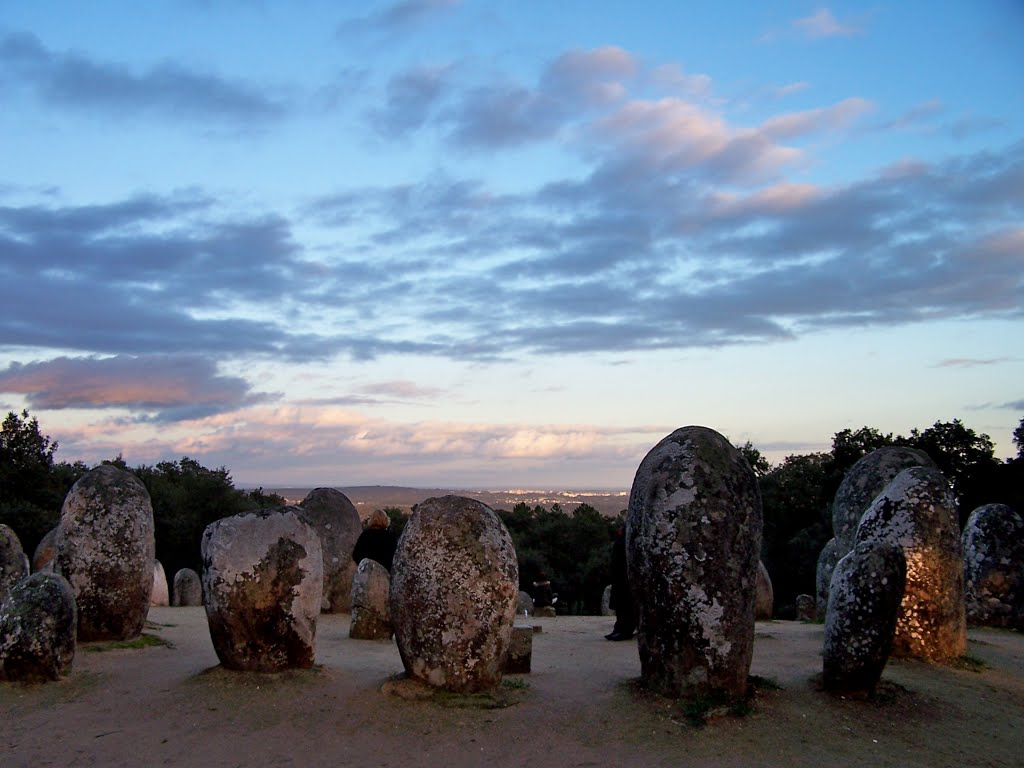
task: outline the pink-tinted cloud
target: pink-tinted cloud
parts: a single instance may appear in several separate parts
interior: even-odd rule
[[[793,21],[793,27],[803,36],[810,39],[853,36],[862,32],[864,28],[859,24],[848,22],[840,22],[829,9],[823,7],[808,16]]]

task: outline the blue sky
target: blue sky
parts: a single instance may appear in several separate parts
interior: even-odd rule
[[[94,462],[121,454],[131,465],[190,456],[209,466],[227,466],[239,485],[392,484],[470,488],[627,488],[644,453],[675,427],[702,423],[773,458],[828,449],[835,431],[867,425],[898,433],[956,418],[992,437],[1004,458],[1024,408],[1024,5],[1015,1],[834,3],[512,2],[421,0],[364,3],[185,0],[143,3],[0,2],[0,271],[8,288],[0,308],[0,407],[30,410],[61,447],[57,458]]]

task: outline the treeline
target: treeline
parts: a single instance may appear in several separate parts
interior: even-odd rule
[[[739,447],[759,479],[764,515],[762,558],[773,580],[777,616],[788,617],[797,594],[813,594],[817,556],[831,535],[831,502],[846,472],[857,460],[876,448],[891,445],[913,446],[928,453],[952,484],[959,506],[961,527],[972,510],[985,503],[1003,503],[1024,512],[1024,418],[1013,433],[1018,456],[1002,461],[995,457],[992,440],[955,420],[899,436],[869,427],[835,433],[830,452],[787,456],[779,465],[771,465],[751,443]],[[610,548],[615,529],[623,523],[625,510],[612,519],[585,503],[566,513],[557,503],[550,508],[517,504],[511,511],[496,510],[513,538],[519,560],[521,589],[533,594],[533,582],[549,579],[559,596],[557,607],[563,613],[598,613],[604,586],[610,582]],[[132,472],[146,485],[152,499],[156,532],[156,552],[169,577],[184,566],[200,570],[199,542],[204,528],[217,519],[251,509],[281,505],[285,500],[262,490],[246,491],[235,488],[227,468],[207,469],[191,458],[130,467],[119,456],[109,462]],[[26,412],[8,414],[0,431],[0,520],[17,533],[30,557],[40,539],[59,522],[60,510],[67,491],[89,468],[82,463],[55,462],[57,443],[41,433],[37,420]],[[400,508],[385,508],[399,533],[408,517]]]

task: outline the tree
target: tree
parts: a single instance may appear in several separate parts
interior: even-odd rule
[[[759,450],[748,440],[743,446],[735,446],[744,457],[758,478],[763,477],[772,471],[772,466]]]
[[[40,432],[38,421],[24,409],[20,415],[9,411],[0,428],[0,522],[9,525],[19,537],[23,548],[30,557],[40,539],[59,522],[60,512],[64,497],[71,486],[87,469],[81,462],[70,465],[53,461],[59,444]]]
[[[1014,430],[1012,434],[1012,439],[1018,451],[1017,458],[1023,460],[1024,460],[1024,418],[1022,418],[1018,425]]]

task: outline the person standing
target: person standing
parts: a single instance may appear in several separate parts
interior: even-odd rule
[[[397,544],[397,538],[390,528],[390,519],[385,511],[378,509],[373,512],[368,520],[366,529],[360,534],[354,547],[352,556],[354,561],[358,564],[364,559],[369,558],[379,563],[390,573]]]
[[[611,558],[611,573],[612,579],[610,601],[610,607],[614,609],[616,614],[616,620],[611,633],[604,636],[609,641],[622,641],[631,639],[636,629],[636,621],[627,570],[625,540],[625,526],[621,525],[617,531],[612,545]]]

